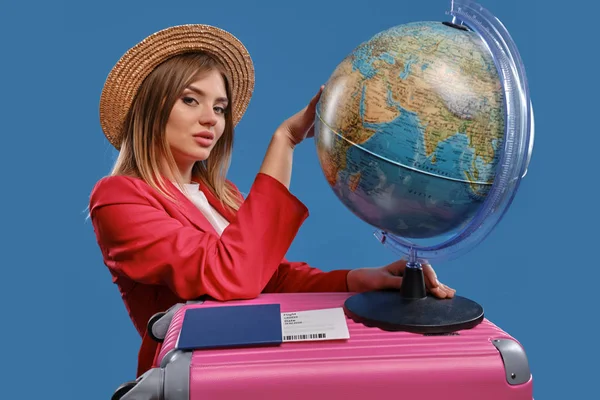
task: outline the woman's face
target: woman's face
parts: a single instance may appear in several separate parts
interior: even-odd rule
[[[166,138],[174,158],[183,175],[187,175],[195,162],[206,160],[209,156],[211,151],[224,132],[225,124],[225,113],[228,103],[224,81],[220,73],[215,70],[211,70],[189,85],[176,101],[171,111],[166,127]]]

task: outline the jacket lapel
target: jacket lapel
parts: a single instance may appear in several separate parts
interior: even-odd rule
[[[225,219],[231,223],[235,217],[235,213],[226,207],[214,196],[212,192],[204,183],[200,181],[200,189],[205,195],[210,205],[215,208],[215,210],[221,214]]]
[[[190,199],[185,195],[181,191],[177,186],[168,180],[166,180],[171,187],[172,191],[175,195],[180,205],[179,208],[185,218],[197,228],[203,231],[218,234],[212,225],[204,215]]]

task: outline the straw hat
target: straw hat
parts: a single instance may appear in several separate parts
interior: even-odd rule
[[[101,94],[100,105],[100,121],[102,129],[108,140],[115,148],[120,149],[121,139],[121,127],[139,87],[152,70],[161,63],[172,56],[192,51],[204,51],[209,53],[222,63],[232,79],[231,86],[232,90],[233,118],[234,126],[238,123],[247,109],[254,87],[254,67],[248,51],[238,39],[228,32],[210,25],[190,24],[171,27],[152,34],[127,51],[115,65],[108,76]]]

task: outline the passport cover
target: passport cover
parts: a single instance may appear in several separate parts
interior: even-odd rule
[[[249,305],[191,308],[186,310],[176,348],[186,350],[275,345],[281,344],[283,340],[282,336],[281,313],[279,304],[263,304],[259,305]]]

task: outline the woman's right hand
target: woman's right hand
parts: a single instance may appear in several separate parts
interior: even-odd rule
[[[318,92],[311,100],[308,105],[294,115],[283,122],[277,130],[276,134],[284,135],[289,141],[291,147],[294,147],[305,139],[314,135],[314,123],[316,112],[316,106],[320,98],[324,86],[321,86]]]

